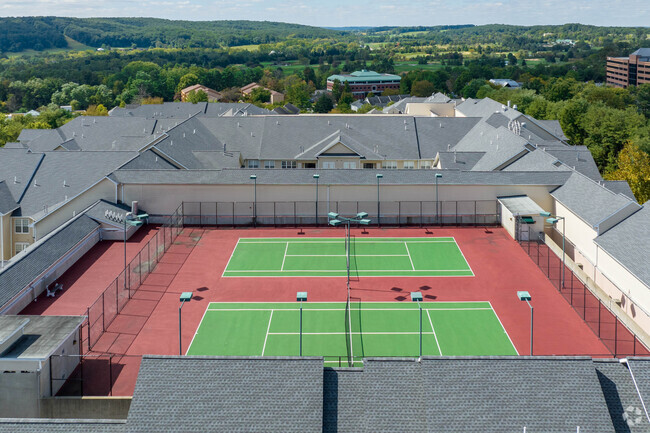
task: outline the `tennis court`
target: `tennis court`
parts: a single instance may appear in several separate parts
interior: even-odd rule
[[[288,276],[325,277],[347,276],[347,253],[345,238],[240,238],[223,273],[223,277],[284,277]],[[352,237],[350,241],[350,271],[352,276],[376,277],[381,276],[474,276],[472,271],[457,243],[453,237],[424,238],[358,238]]]
[[[395,356],[419,356],[420,310],[417,303],[405,302],[356,302],[352,300],[348,310],[347,303],[302,303],[302,356],[324,356],[326,365],[359,365],[364,357]],[[210,303],[188,350],[187,355],[240,356],[297,356],[300,352],[300,303]],[[517,351],[489,302],[423,302],[422,307],[422,355],[444,356],[481,355],[518,355]]]

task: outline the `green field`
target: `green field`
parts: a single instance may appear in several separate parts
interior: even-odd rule
[[[323,356],[327,365],[360,365],[363,357],[406,357],[419,356],[420,318],[418,303],[408,302],[353,302],[348,316],[345,303],[303,303],[302,320],[302,356]],[[224,356],[297,356],[300,352],[300,303],[210,303],[187,352],[188,355]],[[518,353],[489,302],[423,302],[422,307],[422,354],[432,356],[518,355]]]
[[[344,238],[240,238],[223,273],[223,277],[338,277],[347,275],[347,258]],[[352,277],[395,276],[470,276],[474,275],[454,238],[352,238],[350,249],[350,273]]]

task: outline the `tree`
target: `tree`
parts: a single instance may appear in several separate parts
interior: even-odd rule
[[[460,93],[465,98],[475,98],[477,93],[481,87],[485,85],[487,81],[480,79],[475,79],[470,81],[467,85],[463,87]]]
[[[98,105],[90,105],[85,112],[86,117],[87,116],[108,116],[108,111],[104,105],[100,104]]]
[[[271,93],[269,90],[259,87],[252,90],[250,94],[248,95],[248,99],[253,103],[266,103],[270,102],[271,97]]]
[[[208,102],[208,96],[204,91],[199,89],[200,90],[193,90],[188,93],[186,99],[187,102],[190,102],[194,104],[201,102]]]
[[[181,90],[196,84],[199,84],[199,77],[195,74],[193,73],[189,73],[183,76],[182,76],[177,86],[176,87],[176,93],[180,93]]]
[[[650,155],[642,150],[637,146],[628,142],[618,156],[617,160],[618,168],[612,172],[605,175],[606,179],[615,180],[623,180],[627,181],[638,202],[642,204],[650,200]]]
[[[341,82],[337,79],[336,78],[333,82],[332,93],[333,98],[337,101],[340,99],[342,91],[343,91],[341,84]]]
[[[507,58],[508,62],[510,66],[514,66],[517,65],[517,57],[512,54],[513,53],[508,53]]]
[[[417,81],[412,84],[411,89],[411,95],[418,97],[427,97],[432,95],[435,91],[435,88],[432,82],[421,80],[423,81]]]
[[[306,66],[303,70],[303,77],[306,82],[309,83],[311,82],[315,84],[317,82],[316,75],[313,68]]]
[[[317,100],[314,105],[313,109],[315,113],[329,113],[333,109],[334,105],[333,101],[331,96],[327,94],[322,94]]]

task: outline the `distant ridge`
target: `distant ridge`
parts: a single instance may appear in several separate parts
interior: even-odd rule
[[[18,52],[26,50],[42,50],[54,48],[69,48],[66,37],[95,49],[103,46],[120,47],[132,47],[215,48],[280,42],[295,37],[310,39],[315,38],[328,38],[341,36],[345,32],[297,24],[262,21],[178,21],[150,18],[78,18],[56,17],[20,17],[16,18],[0,18],[0,52]]]

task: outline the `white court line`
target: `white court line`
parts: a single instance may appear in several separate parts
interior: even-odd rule
[[[502,323],[494,308],[492,308],[492,305],[490,301],[488,301],[492,310],[493,310],[494,314],[499,322],[504,332],[508,338],[512,346],[515,350],[518,356],[519,354],[519,353],[517,349]]]
[[[411,255],[406,241],[404,241],[404,245],[407,251],[408,256],[412,267],[412,270],[415,271],[415,270]]]
[[[201,320],[199,323],[199,325],[196,330],[194,334],[186,352],[185,355],[188,353],[199,330],[208,311],[216,311],[214,310],[210,310],[210,303],[204,312]]]
[[[441,357],[442,356],[443,356],[439,342],[436,335],[435,330],[433,326],[431,317],[429,313],[429,310],[427,310],[427,315],[431,326],[436,343]]]
[[[299,308],[292,309],[292,308],[281,309],[275,308],[243,308],[239,309],[235,308],[230,309],[222,308],[215,308],[211,309],[208,307],[208,311],[225,311],[229,312],[238,311],[271,311],[275,310],[282,311],[300,311]],[[419,309],[417,308],[351,308],[351,311],[416,311]],[[494,310],[491,308],[477,307],[479,308],[423,308],[423,310],[430,311],[464,311],[487,310]],[[303,311],[346,311],[346,308],[303,308]]]
[[[400,244],[405,241],[393,240],[386,241],[382,240],[370,240],[366,239],[362,241],[358,238],[354,243],[379,243],[383,244],[388,243],[395,243]],[[306,244],[310,243],[333,244],[338,244],[344,242],[343,240],[338,240],[336,241],[298,241],[295,243]],[[285,243],[288,241],[280,241],[248,242],[245,241],[241,244],[266,244]],[[417,240],[409,240],[409,242],[422,243],[454,243],[454,240],[446,241],[421,241],[414,238]]]
[[[241,239],[238,239],[238,240],[235,246],[232,251],[229,259],[223,272],[221,276],[223,277],[225,273],[228,268],[230,261],[231,261],[235,251],[237,248]]]
[[[466,263],[469,268],[469,269],[472,274],[472,276],[476,276],[475,275],[468,260],[467,260],[462,251],[462,250],[454,238],[454,244],[455,242],[458,249]]]
[[[262,354],[260,355],[264,356],[265,349],[269,333],[271,323],[274,310],[271,310],[271,312],[269,320],[266,334],[263,347]]]
[[[334,254],[329,255],[327,254],[315,255],[317,254],[296,254],[288,255],[287,253],[286,257],[346,257],[346,255]],[[353,254],[352,257],[406,257],[409,255],[399,254],[384,254],[386,255],[378,254]]]
[[[282,263],[281,270],[279,271],[283,271],[285,262],[287,255],[288,248],[289,242],[286,242],[286,246],[285,248],[284,255]]]
[[[286,270],[288,271],[280,270],[230,270],[226,272],[233,273],[249,273],[272,272],[340,272],[345,277],[345,269],[341,270],[335,270],[317,269],[313,270],[305,269],[300,269],[298,270]],[[415,272],[471,272],[471,270],[465,269],[419,269]],[[400,269],[393,270],[379,269],[357,269],[357,271],[362,272],[409,272],[408,270]],[[398,275],[388,275],[391,276],[400,276]]]
[[[419,331],[415,332],[351,332],[351,334],[356,335],[420,335]],[[302,335],[347,335],[347,332],[317,332],[311,333],[303,332]],[[299,332],[278,332],[276,333],[269,333],[269,335],[299,335]],[[422,332],[427,335],[434,334],[436,333],[429,332]]]

